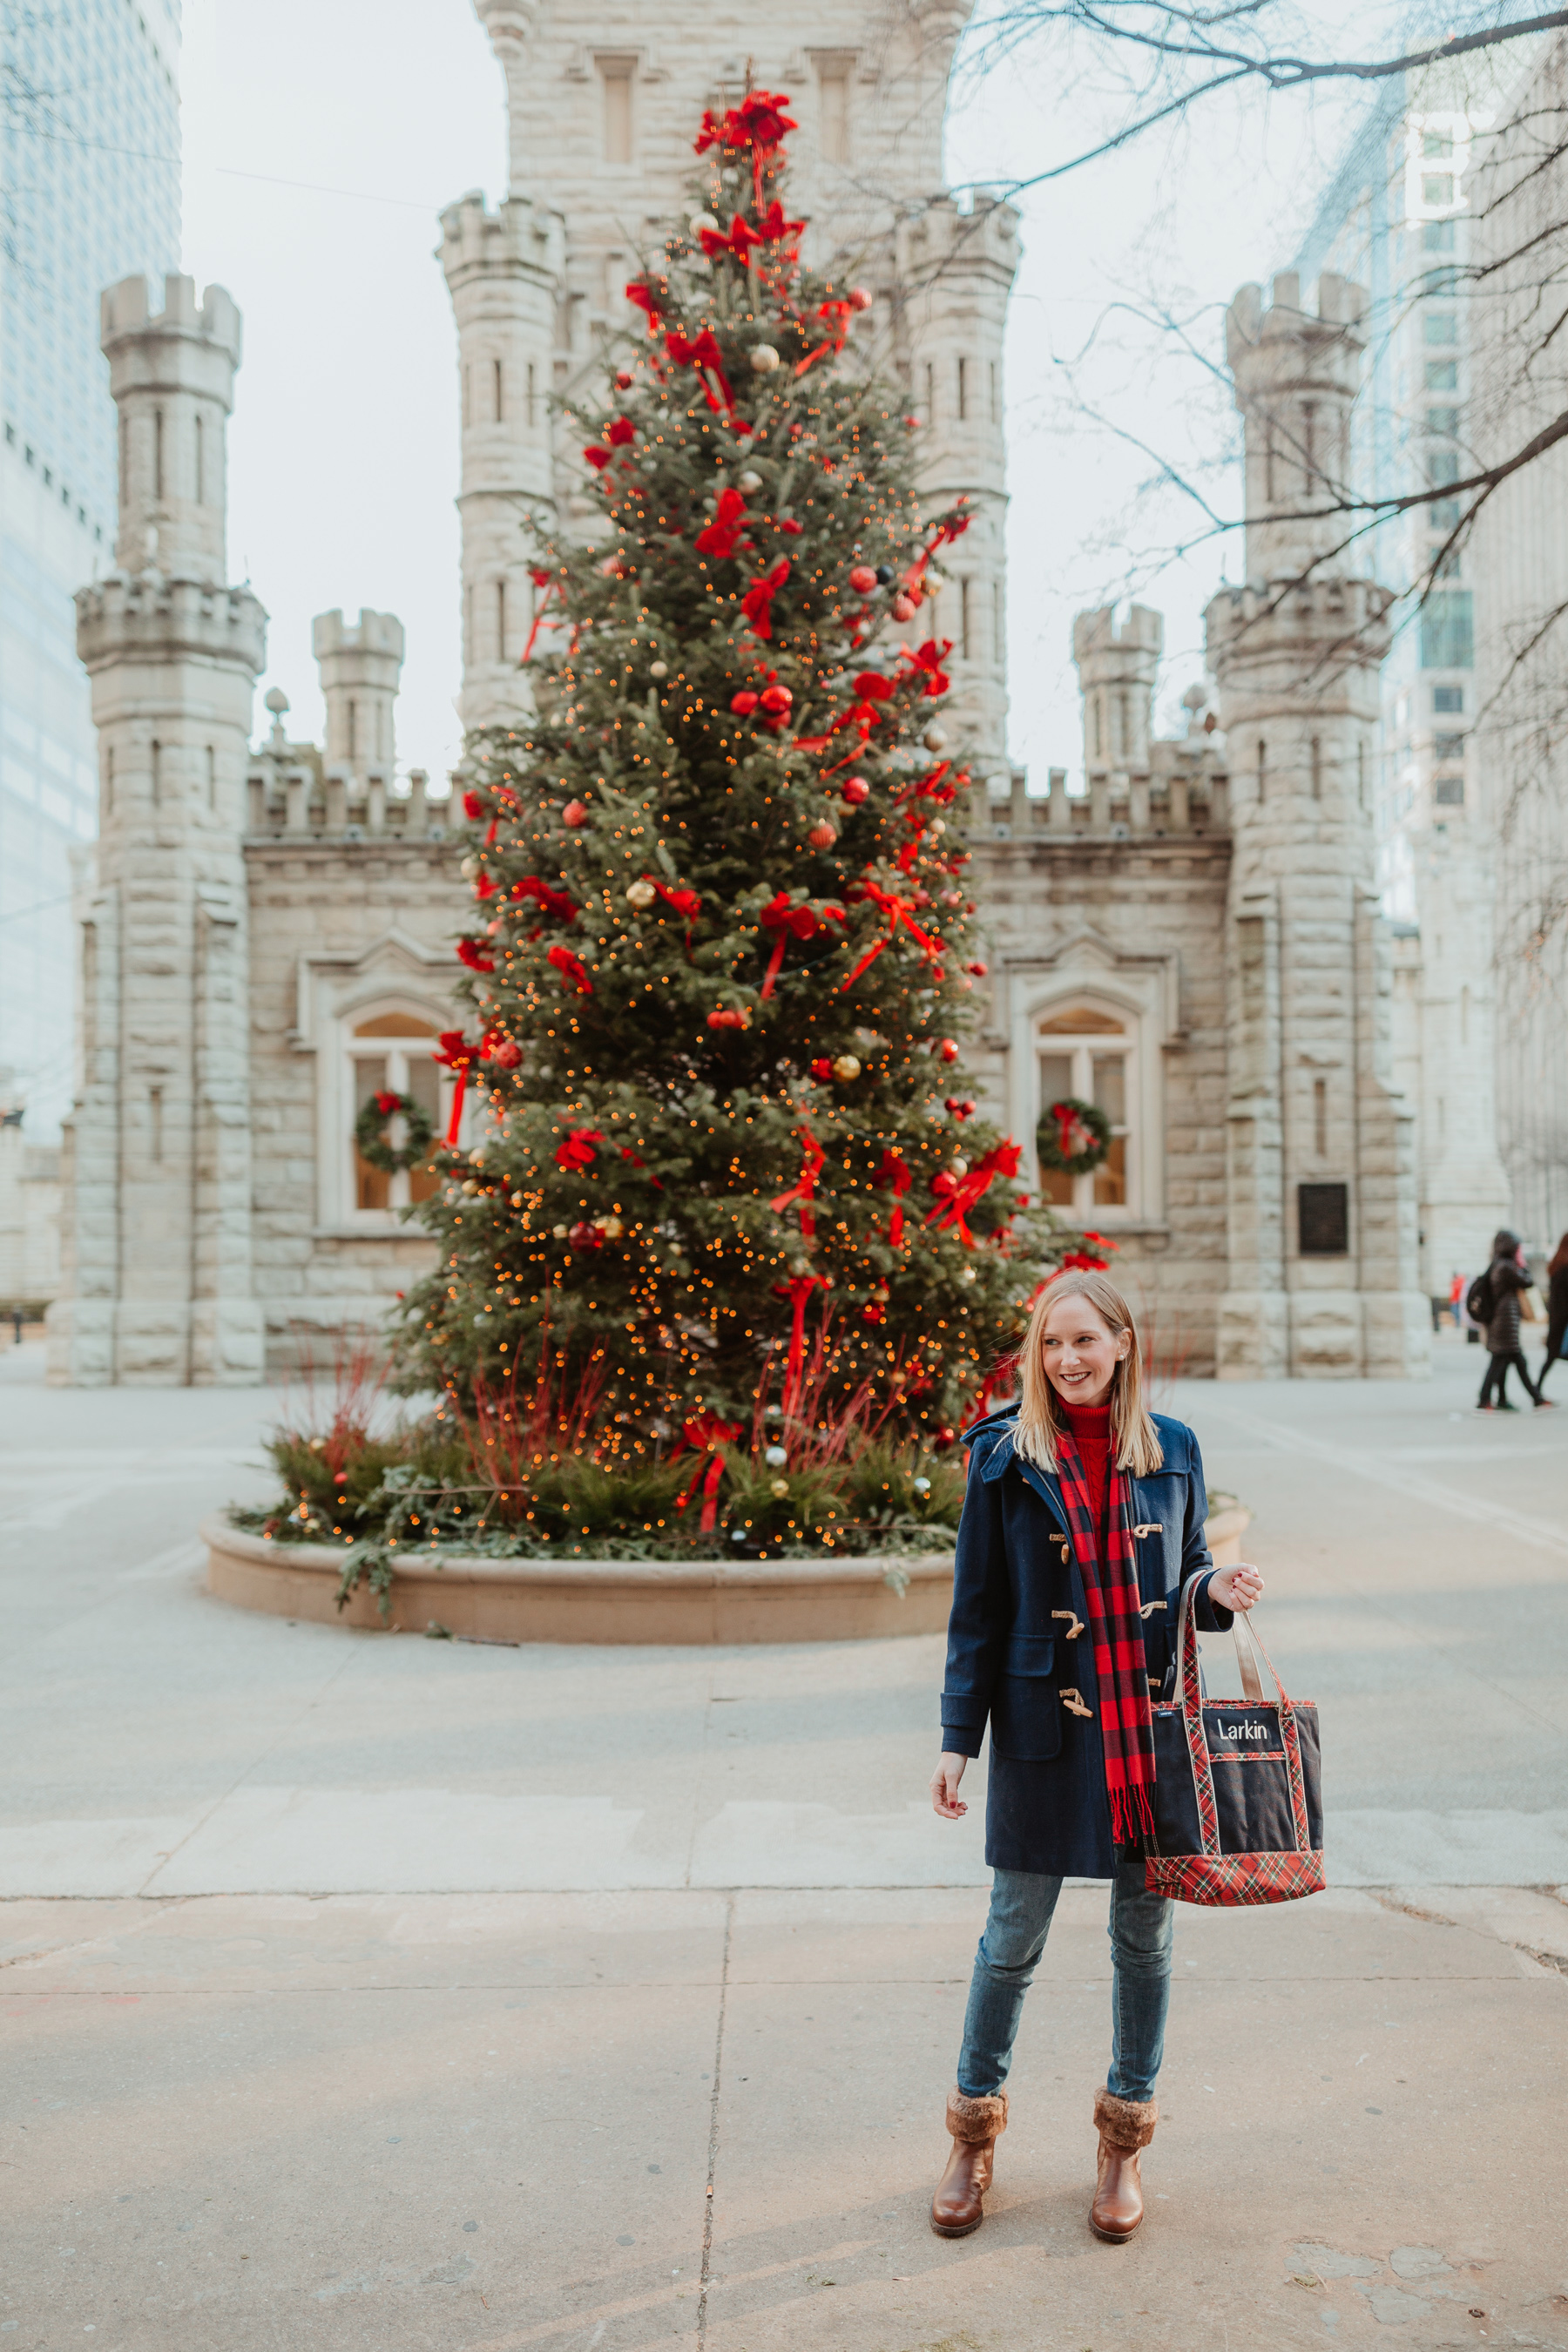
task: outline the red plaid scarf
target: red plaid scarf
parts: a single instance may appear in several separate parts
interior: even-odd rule
[[[1065,1432],[1058,1439],[1058,1470],[1074,1554],[1082,1573],[1098,1685],[1107,1791],[1114,1843],[1136,1846],[1154,1833],[1151,1794],[1155,1777],[1152,1717],[1126,1474],[1113,1464],[1109,1466],[1104,1530],[1095,1528],[1090,1494],[1080,1456]]]

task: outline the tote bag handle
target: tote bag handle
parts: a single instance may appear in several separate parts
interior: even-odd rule
[[[1203,1701],[1193,1603],[1196,1578],[1190,1578],[1183,1587],[1178,1623],[1177,1652],[1179,1701],[1194,1785],[1202,1853],[1207,1858],[1220,1859],[1218,1824],[1211,1764],[1203,1726]],[[1299,1735],[1294,1708],[1263,1643],[1250,1622],[1250,1612],[1234,1612],[1233,1632],[1247,1701],[1261,1704],[1261,1685],[1250,1647],[1244,1646],[1244,1637],[1262,1658],[1278,1690],[1281,1742],[1285,1754],[1297,1850],[1305,1856],[1311,1853]]]

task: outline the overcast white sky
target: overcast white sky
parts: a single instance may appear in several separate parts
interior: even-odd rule
[[[309,641],[310,616],[332,606],[395,611],[407,630],[398,761],[443,774],[459,750],[452,698],[458,680],[457,374],[449,304],[434,251],[438,207],[471,188],[503,194],[506,164],[501,79],[468,0],[185,0],[184,267],[228,287],[245,313],[245,356],[230,445],[230,572],[250,580],[270,613],[268,677],[291,697],[291,731],[318,735],[322,721]],[[1007,364],[1012,488],[1010,590],[1013,747],[1042,790],[1047,765],[1079,766],[1081,743],[1068,641],[1075,610],[1133,594],[1167,614],[1162,718],[1173,728],[1181,692],[1201,671],[1201,611],[1227,552],[1215,542],[1161,569],[1157,555],[1193,530],[1194,505],[1159,482],[1152,449],[1197,470],[1215,508],[1234,513],[1237,487],[1224,468],[1231,421],[1223,386],[1138,315],[1160,305],[1185,320],[1199,352],[1219,359],[1225,305],[1238,284],[1286,262],[1342,131],[1335,109],[1215,102],[1173,131],[1023,197],[1025,259],[1013,300]],[[1122,118],[1122,93],[1045,45],[962,79],[948,141],[951,181],[1024,177],[1071,153]]]

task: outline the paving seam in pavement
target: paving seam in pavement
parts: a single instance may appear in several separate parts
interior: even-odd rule
[[[732,1889],[727,1894],[715,2041],[712,2089],[710,2108],[710,2131],[696,2331],[699,2352],[706,2346],[713,2238],[713,2218],[720,2127],[722,2058],[731,1946],[737,1895]]]

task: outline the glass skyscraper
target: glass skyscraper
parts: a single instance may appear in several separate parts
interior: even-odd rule
[[[60,0],[50,9],[7,8],[1,19],[4,173],[0,208],[0,1113],[25,1102],[26,1134],[36,1144],[54,1140],[71,1096],[72,952],[69,848],[97,832],[97,757],[86,676],[76,659],[73,592],[112,565],[116,505],[116,417],[98,336],[101,289],[138,271],[158,281],[180,264],[179,0]]]

